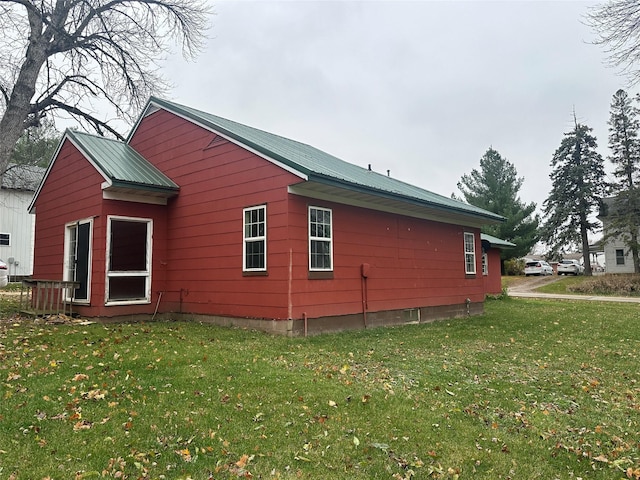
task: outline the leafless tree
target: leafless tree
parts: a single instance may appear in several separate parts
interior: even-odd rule
[[[636,0],[611,0],[590,9],[586,17],[586,23],[593,28],[596,35],[595,44],[602,46],[608,58],[608,63],[629,78],[631,85],[640,82],[640,3]]]
[[[210,8],[205,0],[0,0],[0,175],[4,172],[15,144],[25,129],[38,124],[44,116],[63,112],[99,133],[121,137],[115,128],[97,114],[97,104],[105,101],[111,112],[120,118],[131,120],[151,93],[160,93],[168,87],[159,72],[159,63],[173,45],[181,45],[185,59],[192,58],[203,46],[209,21]]]

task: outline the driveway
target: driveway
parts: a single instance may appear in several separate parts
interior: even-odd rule
[[[636,303],[640,303],[640,297],[623,297],[609,296],[587,295],[561,294],[553,294],[536,292],[535,289],[547,284],[555,282],[561,278],[556,275],[545,277],[528,277],[508,288],[508,295],[512,297],[527,298],[541,298],[556,299],[579,300],[609,302]]]

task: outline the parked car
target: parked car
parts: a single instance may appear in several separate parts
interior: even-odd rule
[[[569,275],[567,274],[576,275],[580,275],[584,273],[584,268],[578,260],[565,259],[561,261],[558,265],[557,270],[558,275]]]
[[[541,260],[537,261],[532,261],[526,262],[525,267],[525,276],[534,275],[540,276],[553,275],[553,268],[546,261]]]
[[[5,287],[8,283],[8,269],[7,264],[0,259],[0,288],[1,288]]]

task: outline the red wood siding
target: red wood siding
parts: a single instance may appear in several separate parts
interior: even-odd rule
[[[168,212],[166,269],[168,281],[162,303],[162,310],[229,316],[284,319],[288,318],[288,196],[286,187],[300,179],[254,154],[226,141],[210,146],[214,134],[164,111],[159,111],[144,119],[129,143],[181,187],[179,196],[170,201]],[[267,205],[267,276],[244,276],[242,271],[243,249],[243,208],[263,204]]]
[[[180,186],[180,193],[163,206],[102,199],[102,178],[70,143],[65,143],[37,200],[36,255],[35,278],[63,278],[64,224],[89,217],[93,218],[93,242],[91,306],[79,308],[81,314],[89,316],[117,316],[158,311],[239,317],[279,319],[357,314],[363,312],[363,291],[366,290],[368,312],[464,304],[467,298],[472,302],[482,302],[486,288],[481,269],[481,244],[478,230],[305,198],[287,193],[287,186],[303,180],[274,164],[226,140],[211,142],[216,135],[161,109],[142,120],[130,142],[133,147]],[[152,299],[148,305],[104,306],[107,220],[108,214],[153,219]],[[308,268],[308,205],[332,209],[334,267],[332,279],[310,279]],[[266,204],[267,214],[267,271],[265,275],[243,275],[243,208]],[[464,231],[475,233],[477,275],[464,275]],[[369,277],[363,282],[360,269],[363,262],[370,265]]]
[[[484,276],[485,294],[498,295],[502,292],[501,277],[501,269],[500,250],[491,247],[488,252],[488,275]]]
[[[165,284],[165,272],[163,261],[166,250],[166,207],[129,202],[103,200],[101,185],[104,179],[97,171],[71,143],[66,141],[62,147],[36,202],[36,222],[34,278],[63,279],[64,270],[64,252],[65,224],[92,217],[93,221],[91,236],[92,242],[90,306],[79,306],[75,308],[80,314],[90,316],[110,316],[137,313],[150,313],[154,310],[153,299],[150,304],[130,306],[105,306],[106,239],[108,215],[116,215],[139,218],[149,218],[153,220],[153,233],[154,251],[152,259],[152,280],[155,297]]]
[[[167,291],[163,303],[163,309],[195,313],[278,319],[350,314],[362,312],[362,290],[361,263],[371,264],[371,274],[367,280],[368,310],[373,311],[465,303],[466,298],[479,303],[484,298],[479,231],[470,229],[476,236],[476,256],[477,274],[469,279],[464,273],[463,227],[421,220],[308,199],[287,194],[286,187],[301,179],[228,141],[211,143],[215,135],[164,111],[159,111],[142,120],[130,144],[182,187],[179,196],[169,203],[167,240]],[[334,250],[334,279],[308,279],[308,204],[333,208]],[[267,204],[267,276],[245,277],[242,273],[242,208]]]
[[[467,298],[474,302],[482,301],[484,297],[480,258],[481,247],[478,230],[417,219],[298,197],[291,197],[290,210],[294,272],[294,288],[292,295],[293,318],[301,318],[303,313],[312,318],[329,315],[338,315],[363,312],[363,284],[360,265],[367,263],[371,266],[366,283],[368,311],[379,311],[464,303]],[[307,212],[308,205],[331,208],[333,221],[334,272],[332,279],[308,279]],[[463,237],[465,230],[476,234],[476,258],[477,274],[472,277],[465,276]]]
[[[35,249],[33,278],[48,279],[63,279],[65,223],[94,217],[93,229],[93,241],[94,249],[100,246],[99,238],[105,236],[100,219],[101,211],[101,183],[105,180],[69,141],[65,141],[35,203],[36,213]],[[92,259],[93,279],[100,277],[94,273],[104,271],[104,255],[101,260],[94,252]],[[95,288],[91,287],[92,302],[102,300]]]

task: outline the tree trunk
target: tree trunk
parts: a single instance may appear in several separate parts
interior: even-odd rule
[[[581,222],[580,230],[582,243],[582,249],[584,268],[585,266],[584,275],[587,276],[592,276],[592,271],[590,257],[588,237],[588,232],[586,226],[586,217],[585,222]]]
[[[0,175],[6,171],[12,153],[17,141],[25,130],[25,123],[30,113],[31,103],[35,93],[35,86],[41,69],[47,57],[47,40],[42,35],[42,20],[30,9],[29,16],[31,28],[29,45],[27,49],[26,56],[19,73],[4,113],[0,121]]]
[[[640,273],[640,262],[639,258],[638,239],[638,233],[634,231],[631,235],[631,239],[630,242],[631,246],[630,250],[632,254],[634,270],[636,274]]]

